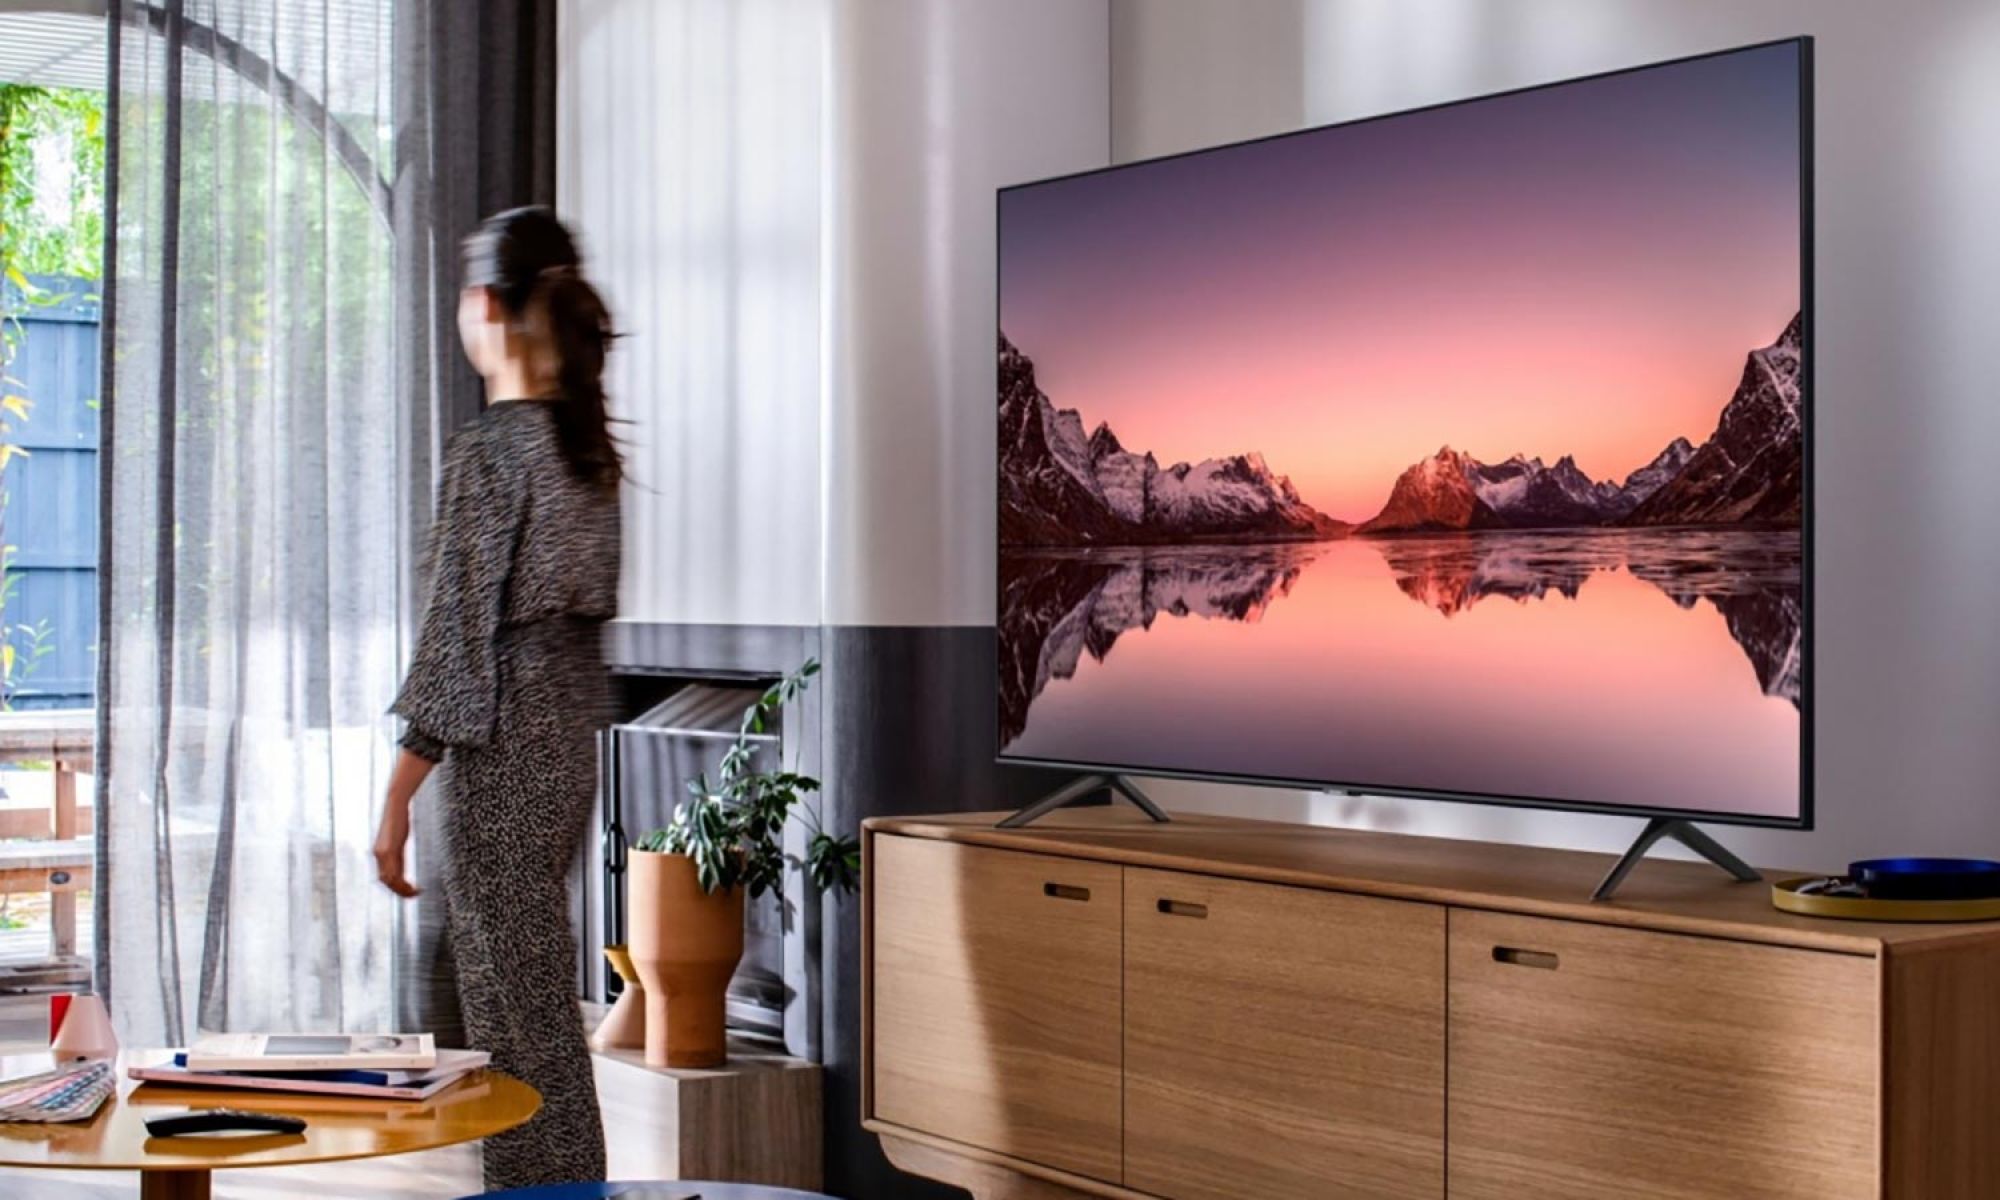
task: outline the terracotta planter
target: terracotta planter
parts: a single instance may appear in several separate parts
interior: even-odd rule
[[[714,894],[701,891],[692,859],[684,855],[633,851],[629,855],[628,894],[628,953],[646,995],[645,1058],[650,1065],[689,1068],[719,1067],[726,1059],[725,993],[744,950],[744,899],[740,888]]]

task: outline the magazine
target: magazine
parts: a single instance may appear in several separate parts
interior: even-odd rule
[[[220,1034],[203,1037],[187,1050],[186,1064],[190,1070],[282,1071],[431,1069],[438,1058],[432,1034],[279,1034]]]
[[[491,1061],[486,1052],[446,1050],[436,1052],[436,1064],[427,1070],[235,1071],[205,1071],[188,1066],[189,1056],[179,1055],[170,1063],[128,1068],[128,1075],[135,1080],[174,1086],[267,1091],[408,1101],[428,1099]]]

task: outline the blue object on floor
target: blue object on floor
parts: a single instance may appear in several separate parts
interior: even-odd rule
[[[619,1181],[615,1182],[550,1185],[465,1197],[461,1200],[494,1200],[499,1197],[517,1200],[835,1200],[824,1194],[763,1185],[693,1181]]]

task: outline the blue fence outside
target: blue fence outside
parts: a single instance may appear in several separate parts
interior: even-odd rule
[[[52,303],[26,302],[11,284],[0,283],[0,309],[21,321],[21,352],[6,371],[20,382],[7,390],[24,394],[34,403],[26,421],[10,416],[8,440],[29,452],[0,470],[1,521],[5,543],[16,548],[9,572],[15,580],[4,611],[4,622],[13,627],[18,666],[11,701],[15,708],[87,707],[93,702],[97,641],[98,404],[101,305],[95,282],[36,276],[30,282],[60,299]],[[35,635],[23,630],[42,630],[47,652],[34,657]]]

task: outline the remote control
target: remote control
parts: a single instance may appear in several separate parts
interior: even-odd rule
[[[225,1109],[209,1109],[151,1118],[145,1122],[149,1134],[158,1137],[170,1137],[219,1132],[253,1132],[291,1134],[302,1133],[306,1127],[306,1120],[295,1116]]]

